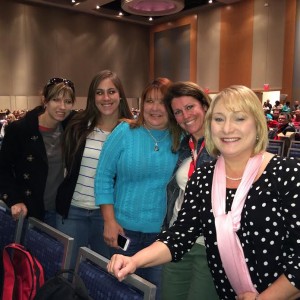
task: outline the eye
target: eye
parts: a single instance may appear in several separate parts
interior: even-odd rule
[[[118,90],[113,89],[109,89],[108,92],[111,96],[112,95],[118,92],[116,91]]]
[[[144,101],[147,103],[153,103],[153,100],[149,98]]]
[[[66,105],[70,105],[74,103],[73,102],[71,99],[65,99],[64,102]]]
[[[194,105],[188,105],[186,108],[186,110],[192,110],[194,107]]]
[[[181,110],[177,110],[173,112],[175,116],[178,116],[182,114],[182,111]]]
[[[104,94],[103,90],[97,90],[96,93],[98,95],[103,95]]]
[[[215,117],[212,119],[216,122],[221,122],[225,120],[221,117]]]
[[[241,122],[245,120],[247,118],[244,116],[237,116],[236,119],[236,121]]]

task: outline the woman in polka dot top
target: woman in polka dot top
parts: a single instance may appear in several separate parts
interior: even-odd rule
[[[183,205],[177,219],[172,227],[158,236],[158,240],[132,257],[114,256],[108,266],[108,270],[122,280],[126,274],[133,272],[139,267],[161,264],[171,260],[176,261],[180,260],[185,252],[191,248],[198,236],[204,235],[209,267],[220,299],[256,300],[275,299],[300,299],[300,205],[298,201],[300,190],[300,161],[278,157],[265,151],[268,141],[265,117],[257,96],[249,89],[243,86],[232,86],[222,91],[213,101],[206,115],[205,127],[206,149],[217,159],[197,169],[187,183]],[[245,201],[241,207],[240,220],[236,233],[237,239],[241,246],[239,250],[243,258],[236,266],[237,272],[245,267],[249,277],[249,288],[238,292],[232,278],[243,283],[244,277],[236,278],[234,274],[223,267],[230,264],[234,247],[225,253],[220,251],[222,236],[217,234],[216,225],[219,229],[212,203],[215,198],[213,191],[224,183],[224,208],[226,217],[234,214],[235,210],[232,204],[239,186],[244,186],[249,178],[249,168],[255,165],[256,170],[245,193]],[[223,173],[216,172],[223,161]],[[223,226],[223,232],[226,236],[227,227]],[[214,183],[213,178],[222,173]]]

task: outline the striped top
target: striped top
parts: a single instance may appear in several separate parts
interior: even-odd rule
[[[99,209],[99,206],[95,206],[94,189],[94,180],[99,157],[104,143],[109,133],[95,127],[93,131],[88,135],[81,163],[80,170],[77,182],[74,193],[72,199],[71,205],[83,208],[90,209]]]

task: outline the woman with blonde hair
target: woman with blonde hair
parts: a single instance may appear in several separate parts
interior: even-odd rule
[[[171,228],[161,233],[155,243],[131,257],[117,255],[112,258],[107,268],[120,279],[137,268],[159,264],[172,260],[176,261],[181,259],[184,253],[190,249],[199,235],[204,235],[209,267],[220,299],[256,300],[273,299],[297,299],[300,294],[300,273],[297,267],[300,263],[300,232],[299,228],[300,206],[298,202],[300,181],[300,163],[296,160],[279,157],[265,151],[268,142],[266,121],[261,104],[253,91],[243,86],[232,86],[223,90],[212,102],[206,115],[205,130],[206,148],[211,155],[216,156],[214,161],[197,169],[188,182],[182,207],[177,219]]]

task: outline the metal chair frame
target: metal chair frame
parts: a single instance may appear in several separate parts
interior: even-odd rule
[[[144,296],[143,300],[154,300],[155,298],[156,290],[156,286],[148,281],[135,274],[131,274],[126,277],[123,281],[126,284],[128,284],[143,292]],[[79,267],[81,262],[85,260],[89,260],[97,266],[103,271],[104,271],[108,274],[107,270],[106,268],[109,260],[101,255],[97,253],[86,247],[81,247],[78,254],[77,259],[76,268],[75,270],[78,274]],[[117,281],[117,278],[114,279]]]

